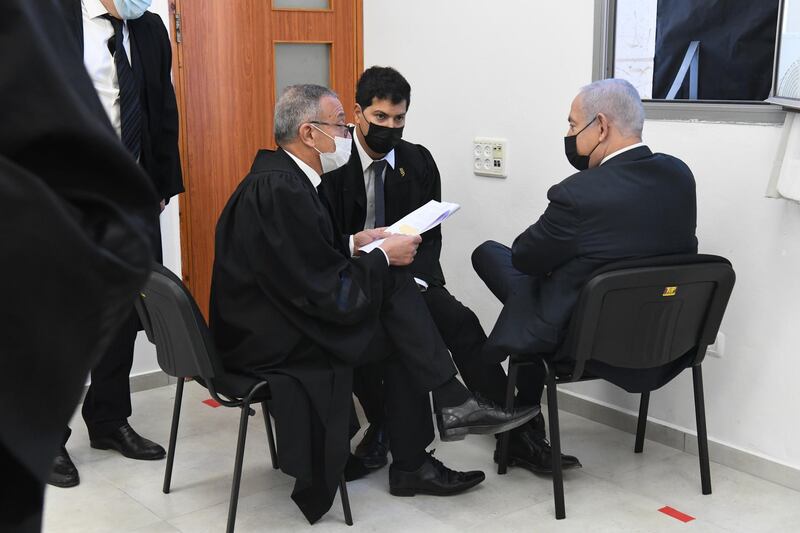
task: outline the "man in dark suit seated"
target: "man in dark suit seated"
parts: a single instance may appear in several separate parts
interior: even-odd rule
[[[672,156],[652,153],[641,139],[645,111],[635,87],[623,80],[610,79],[596,82],[581,89],[571,106],[565,150],[568,161],[580,171],[552,187],[548,193],[549,205],[540,219],[516,238],[511,248],[492,241],[485,242],[474,251],[472,258],[476,272],[504,305],[484,349],[484,363],[495,367],[510,354],[554,354],[562,341],[580,291],[595,270],[611,262],[628,258],[697,252],[695,179],[686,164]],[[552,463],[543,423],[534,428],[527,424],[511,434],[511,462],[537,472],[548,471]],[[517,399],[528,405],[538,405],[543,391],[545,375],[543,365],[529,365],[520,369]],[[478,389],[497,401],[503,398],[505,383],[487,383]],[[575,457],[563,456],[564,467],[580,465]]]
[[[393,68],[372,66],[362,74],[356,87],[355,125],[351,152],[348,163],[339,169],[324,175],[320,186],[329,200],[337,222],[344,233],[354,234],[366,229],[388,226],[431,200],[441,201],[441,184],[439,172],[431,153],[423,146],[402,140],[402,134],[410,101],[410,86],[406,79]],[[437,226],[424,234],[410,269],[429,311],[467,386],[474,390],[475,372],[495,372],[494,380],[504,380],[503,370],[481,368],[468,363],[477,360],[486,340],[486,336],[475,313],[456,299],[447,289],[439,260],[442,243],[441,228]],[[383,363],[376,362],[357,369],[354,375],[354,391],[360,402],[370,425],[355,452],[356,456],[367,469],[379,469],[387,463],[388,437],[385,426],[385,408],[383,384]]]
[[[340,100],[331,90],[315,85],[298,85],[287,88],[276,103],[274,125],[278,151],[260,150],[248,175],[233,194],[222,213],[217,226],[210,309],[210,325],[214,341],[228,369],[260,376],[275,372],[295,378],[305,392],[311,413],[302,422],[294,405],[281,405],[282,395],[276,390],[271,404],[278,429],[281,468],[286,468],[285,455],[280,445],[287,428],[314,427],[305,433],[326,446],[311,462],[324,465],[330,490],[324,500],[303,508],[312,523],[329,507],[349,453],[348,429],[352,403],[352,370],[373,353],[390,354],[391,375],[387,380],[387,424],[391,437],[390,493],[410,497],[417,493],[445,495],[461,492],[485,479],[481,471],[463,473],[450,470],[424,450],[434,437],[428,395],[432,391],[441,439],[458,440],[470,433],[496,433],[519,426],[538,412],[538,408],[504,409],[475,397],[455,378],[456,370],[406,266],[412,262],[421,238],[417,236],[390,235],[380,247],[354,260],[360,247],[384,235],[382,231],[370,230],[354,234],[349,245],[331,217],[325,195],[316,191],[322,173],[346,162],[350,154],[350,140]]]

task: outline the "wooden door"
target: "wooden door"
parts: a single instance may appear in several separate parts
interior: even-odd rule
[[[328,85],[339,94],[346,111],[350,113],[354,106],[355,83],[363,68],[362,31],[362,0],[316,0],[310,3],[327,4],[327,8],[307,9],[285,9],[273,7],[279,0],[177,0],[171,6],[176,16],[174,75],[181,117],[181,148],[186,192],[180,199],[182,267],[184,280],[207,317],[214,249],[214,235],[217,219],[232,192],[247,173],[258,148],[275,148],[272,128],[277,78],[286,79],[282,71],[276,72],[276,53],[286,53],[286,44],[294,45],[292,54],[298,50],[297,44],[308,43],[327,50],[329,62]],[[302,79],[305,70],[295,68],[291,82],[315,82],[320,74],[309,72],[309,79]],[[279,55],[279,66],[286,65],[285,55]]]

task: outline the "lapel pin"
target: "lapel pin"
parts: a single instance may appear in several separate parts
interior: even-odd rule
[[[404,168],[400,167],[399,170],[400,175],[403,177],[405,176],[405,172]]]

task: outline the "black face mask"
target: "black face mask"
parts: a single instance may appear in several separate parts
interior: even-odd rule
[[[568,160],[573,167],[581,171],[589,168],[590,157],[594,150],[599,146],[599,142],[591,152],[587,155],[580,155],[577,151],[577,139],[578,135],[587,128],[597,119],[596,115],[587,125],[574,135],[564,137],[565,153]]]
[[[364,137],[365,142],[370,149],[379,154],[385,154],[389,152],[397,146],[402,138],[402,134],[404,127],[392,128],[371,123],[367,120],[369,127],[368,132]]]

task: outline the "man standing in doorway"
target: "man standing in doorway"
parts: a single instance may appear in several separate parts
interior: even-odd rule
[[[83,53],[84,63],[105,111],[124,146],[147,173],[159,197],[162,212],[171,197],[183,191],[178,148],[178,118],[175,94],[171,81],[171,46],[165,26],[157,15],[147,12],[151,0],[61,0],[65,18]],[[139,325],[135,312],[132,308],[130,314],[91,373],[91,384],[84,400],[82,414],[88,429],[91,447],[99,449],[112,449],[131,459],[148,460],[162,459],[166,453],[161,446],[139,435],[127,422],[131,412],[129,376],[133,360],[134,345]],[[61,487],[70,487],[79,484],[79,474],[63,445],[53,465],[50,484]],[[160,228],[155,224],[149,232],[155,259],[162,260]],[[66,429],[64,444],[72,430]]]

